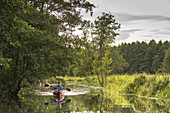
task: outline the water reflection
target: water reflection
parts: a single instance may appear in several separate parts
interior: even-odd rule
[[[141,112],[156,113],[169,113],[170,111],[170,102],[166,101],[158,100],[153,100],[145,98],[140,98],[133,96],[127,96],[123,97],[126,98],[131,105],[132,105],[136,112]]]
[[[91,93],[87,93],[79,95],[71,95],[67,96],[67,95],[59,97],[51,95],[37,95],[32,93],[32,94],[27,93],[22,97],[21,101],[7,102],[0,102],[0,113],[75,113],[79,112],[98,113],[96,112],[101,113],[105,112],[110,113],[136,113],[134,112],[141,113],[145,112],[154,113],[169,112],[170,104],[169,102],[163,102],[160,100],[153,100],[141,98],[138,98],[134,96],[119,95],[114,93],[111,93],[97,89],[87,89],[87,87],[81,86],[82,87],[78,86],[73,85],[75,86],[67,86],[76,91],[81,90],[79,91],[83,91],[87,90]],[[52,89],[38,89],[44,92],[51,92],[52,94]]]
[[[83,112],[87,111],[91,113],[101,113],[105,112],[110,113],[131,113],[133,112],[133,108],[129,105],[125,105],[123,106],[120,104],[116,104],[109,98],[105,97],[105,93],[103,91],[99,91],[99,92],[91,94],[81,95],[77,96],[73,98],[72,99],[73,103],[74,102],[70,108],[72,112]]]

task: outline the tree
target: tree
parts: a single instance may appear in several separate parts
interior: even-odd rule
[[[83,9],[87,11],[85,12],[90,12],[91,16],[93,13],[93,9],[95,6],[89,2],[85,0],[35,0],[25,0],[35,8],[41,12],[43,12],[47,13],[51,15],[54,15],[58,20],[58,30],[59,34],[57,34],[61,36],[62,37],[58,38],[59,42],[66,45],[66,46],[75,45],[78,43],[77,40],[79,41],[79,37],[75,35],[73,35],[73,33],[75,30],[75,28],[83,23],[81,12]]]
[[[157,72],[159,72],[161,67],[162,67],[162,64],[164,59],[165,53],[162,41],[158,41],[160,42],[157,44],[157,51],[156,55],[154,55],[151,69],[154,73]]]
[[[132,74],[137,72],[141,73],[145,71],[146,67],[145,63],[146,63],[145,55],[146,55],[147,44],[144,42],[141,43],[138,41],[134,42],[130,43],[132,44],[128,43],[130,44],[125,44],[119,47],[121,52],[120,53],[129,65],[127,69],[125,70],[128,70],[124,73],[127,73]]]
[[[92,33],[94,36],[94,38],[92,40],[94,47],[94,54],[93,67],[93,71],[94,75],[97,75],[100,85],[103,87],[106,85],[107,81],[106,77],[112,73],[112,71],[116,68],[113,68],[116,63],[111,59],[113,59],[113,53],[111,57],[111,49],[110,45],[114,42],[116,36],[120,34],[116,33],[116,31],[120,28],[120,24],[118,24],[114,18],[114,15],[106,13],[102,13],[102,15],[100,18],[98,15],[97,20],[94,21],[94,24],[92,24]]]
[[[92,64],[91,64],[93,56],[92,55],[93,51],[92,42],[88,39],[90,38],[89,33],[90,21],[84,21],[82,25],[79,29],[80,30],[84,31],[83,32],[79,41],[77,45],[78,46],[74,46],[75,50],[74,48],[74,61],[72,65],[70,66],[71,70],[72,72],[73,70],[73,75],[78,76],[87,76],[92,75]]]
[[[104,45],[105,45],[107,40],[109,39],[109,40],[108,44],[112,44],[114,41],[116,36],[120,34],[116,33],[116,29],[117,31],[120,27],[120,23],[119,25],[116,21],[116,19],[114,19],[114,15],[106,13],[102,13],[102,16],[100,17],[98,16],[96,21],[95,19],[93,26],[92,33],[94,36],[94,38],[92,39],[94,43],[97,48],[98,50],[99,48],[100,57],[102,57],[102,53],[104,49]]]
[[[73,69],[73,74],[76,76],[88,76],[92,75],[92,70],[91,72],[92,68],[92,62],[91,64],[92,60],[92,54],[91,56],[92,52],[89,48],[81,48],[80,52],[77,52],[77,56],[79,56],[78,59],[76,59],[74,64],[72,65]]]
[[[163,63],[163,70],[162,68],[163,72],[167,73],[170,73],[170,47],[166,52],[165,57]]]
[[[155,74],[153,73],[157,72],[161,71],[162,63],[165,56],[165,51],[169,46],[169,42],[167,41],[166,40],[163,44],[160,40],[158,44],[157,44],[155,40],[151,40],[149,43],[143,42],[134,42],[126,44],[126,43],[120,45],[116,48],[120,51],[120,53],[129,65],[129,66],[124,73],[134,74],[135,73],[140,73],[147,72],[145,73]]]
[[[73,46],[77,39],[71,39],[73,38],[68,36],[71,34],[64,31],[70,31],[72,29],[66,30],[63,29],[68,28],[68,26],[66,23],[69,23],[70,28],[74,29],[73,28],[78,25],[74,23],[80,20],[79,25],[81,23],[80,12],[75,9],[78,8],[83,8],[91,11],[94,6],[88,2],[84,1],[78,1],[76,2],[71,0],[68,2],[74,5],[69,7],[66,2],[62,1],[40,0],[42,1],[30,1],[32,0],[24,1],[21,0],[15,1],[10,0],[8,1],[3,0],[0,4],[0,12],[2,16],[0,18],[0,45],[1,43],[0,50],[0,61],[1,65],[0,74],[0,80],[4,82],[0,82],[0,89],[1,93],[0,96],[4,95],[8,97],[15,98],[20,90],[22,81],[25,80],[31,83],[34,83],[36,79],[47,77],[51,76],[57,73],[62,74],[68,66],[71,60],[71,56],[73,48],[69,46],[72,42]],[[57,4],[59,5],[58,10],[58,15],[51,14],[55,9]],[[51,6],[47,11],[45,6],[49,6],[51,3]],[[63,32],[64,38],[58,33]],[[62,12],[62,18],[58,17]],[[69,9],[62,9],[62,7],[66,7]],[[72,14],[73,14],[75,18],[72,18]],[[73,22],[70,21],[71,17]]]
[[[107,82],[107,76],[111,74],[112,70],[111,66],[112,62],[112,58],[110,56],[110,49],[108,43],[106,43],[104,52],[104,56],[100,59],[102,60],[99,60],[100,56],[100,55],[96,50],[94,54],[93,66],[93,70],[92,70],[95,75],[97,75],[98,80],[100,84],[102,87],[106,86]]]
[[[147,68],[146,72],[149,73],[154,73],[154,71],[152,69],[152,65],[155,54],[156,55],[158,48],[157,49],[157,44],[155,40],[152,40],[148,43],[147,52],[145,56],[146,60],[146,67],[147,65],[146,70]]]
[[[110,66],[111,66],[112,70],[111,74],[119,74],[126,73],[124,71],[128,68],[129,64],[127,63],[125,59],[123,59],[123,56],[119,54],[118,50],[115,49],[117,48],[112,48],[110,55],[111,59],[112,57],[112,62]]]

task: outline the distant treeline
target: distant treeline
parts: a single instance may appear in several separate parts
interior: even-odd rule
[[[73,64],[70,67],[71,73],[66,74],[68,75],[77,76],[81,76],[100,75],[104,75],[106,76],[116,74],[125,74],[146,73],[150,74],[161,73],[170,73],[170,41],[161,42],[163,41],[156,42],[155,40],[154,40],[149,41],[151,42],[140,42],[138,41],[130,43],[123,43],[117,46],[105,48],[104,51],[106,52],[101,52],[101,57],[103,58],[97,57],[97,52],[99,57],[100,52],[99,49],[91,49],[95,47],[90,43],[85,43],[89,45],[90,46],[84,46],[86,47],[80,49],[80,51],[76,52],[76,57]]]
[[[135,73],[141,73],[145,72],[146,73],[153,74],[157,72],[161,72],[164,70],[165,70],[164,64],[166,59],[165,60],[165,55],[167,51],[170,46],[170,42],[168,41],[164,41],[166,42],[159,41],[158,44],[155,40],[151,40],[149,43],[136,41],[137,42],[127,43],[123,43],[117,47],[116,48],[120,53],[129,65],[122,73],[134,74]],[[170,58],[169,61],[170,63]],[[167,65],[167,62],[166,63]]]

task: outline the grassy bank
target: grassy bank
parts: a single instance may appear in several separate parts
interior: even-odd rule
[[[133,94],[141,96],[154,97],[166,99],[170,99],[170,85],[169,83],[170,75],[154,75],[140,74],[137,74],[133,75],[118,75],[108,76],[107,79],[108,83],[107,84],[104,88],[105,89],[116,92],[123,93]],[[94,86],[100,86],[96,76],[84,77],[63,77],[57,76],[56,79],[61,81],[68,82],[73,82],[87,85]]]
[[[148,75],[145,74],[141,75],[137,75],[132,82],[128,83],[123,89],[122,91],[126,93],[135,94],[141,96],[154,97],[166,99],[170,99],[170,88],[169,79],[169,75]]]

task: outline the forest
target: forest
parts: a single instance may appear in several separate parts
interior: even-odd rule
[[[169,56],[169,52],[168,48],[170,47],[170,42],[168,41],[164,41],[166,42],[159,41],[157,44],[155,40],[151,40],[149,43],[143,42],[134,42],[130,44],[125,44],[127,43],[122,44],[119,46],[117,48],[120,53],[129,65],[124,71],[123,73],[127,73],[131,74],[138,73],[142,73],[144,72],[150,74],[154,74],[158,72],[159,73],[165,72],[169,72],[169,66],[168,62]]]
[[[17,98],[18,100],[18,94],[21,88],[26,86],[26,84],[34,84],[39,79],[48,78],[54,76],[71,76],[80,77],[97,76],[101,86],[105,86],[104,78],[114,74],[127,74],[131,75],[137,73],[146,73],[150,74],[161,73],[170,73],[170,41],[161,42],[163,41],[156,42],[154,39],[149,42],[140,42],[138,41],[130,43],[123,43],[117,46],[113,46],[115,39],[119,34],[119,30],[122,24],[116,22],[116,20],[113,14],[103,12],[100,17],[99,15],[94,22],[87,20],[83,20],[81,13],[82,10],[92,16],[95,5],[85,0],[42,0],[1,0],[0,5],[0,82],[0,97]],[[74,32],[77,28],[82,31],[82,35],[80,36],[74,34]]]
[[[112,58],[112,64],[110,64],[112,70],[111,74],[129,74],[131,75],[137,73],[146,73],[150,74],[161,73],[169,73],[170,68],[169,63],[169,51],[170,43],[169,41],[165,41],[165,42],[160,41],[157,43],[154,39],[149,42],[148,43],[143,41],[144,42],[135,41],[137,42],[127,43],[123,43],[117,46],[114,46],[110,48],[110,54],[109,58]],[[85,60],[89,57],[88,56],[84,56],[81,54],[79,59],[79,63],[77,63],[73,69],[75,75],[76,74],[77,76],[84,75],[93,75],[93,72],[91,71],[93,68],[91,63],[91,69],[87,66],[89,66],[91,61],[89,60]],[[90,53],[89,59],[93,59],[93,54],[92,56],[93,51]],[[85,51],[83,48],[83,54],[85,54],[86,49]],[[89,51],[88,50],[86,54],[88,54]],[[88,73],[88,74],[85,73],[89,72]]]

